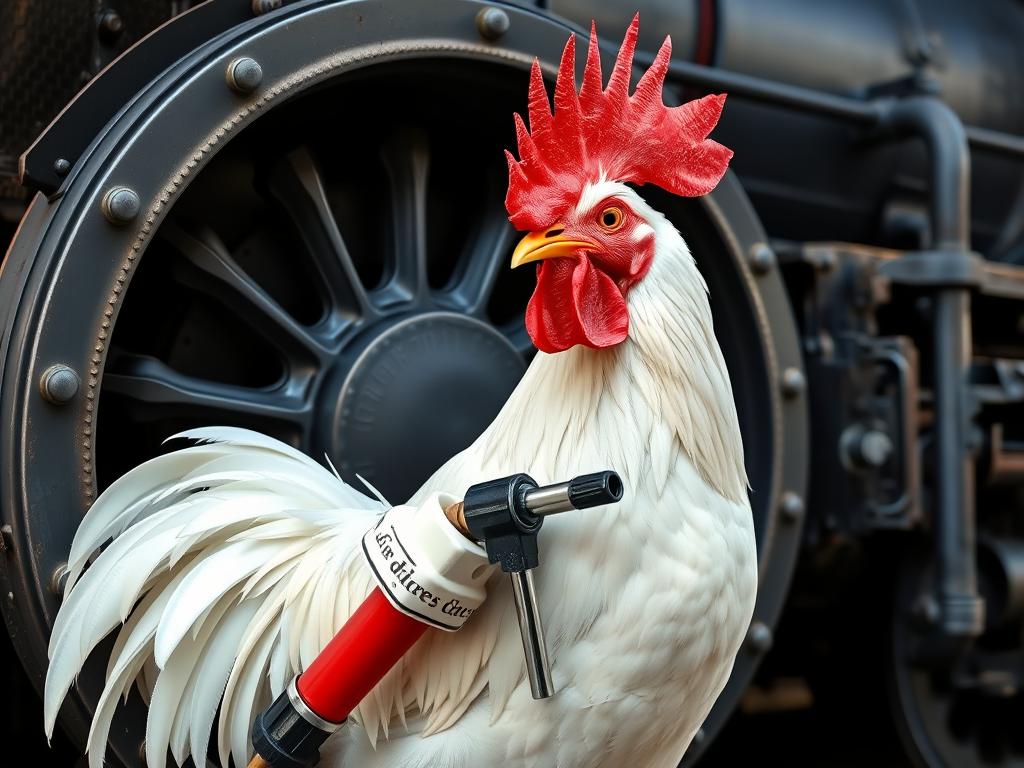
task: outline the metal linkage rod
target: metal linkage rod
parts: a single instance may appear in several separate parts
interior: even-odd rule
[[[980,634],[984,624],[984,603],[978,593],[975,547],[974,461],[968,440],[972,415],[969,409],[968,373],[972,355],[970,292],[966,285],[937,286],[934,294],[933,379],[935,410],[935,484],[934,521],[937,570],[936,594],[940,609],[940,627],[949,637],[972,637]],[[924,142],[930,155],[931,223],[931,248],[947,257],[970,259],[969,212],[970,161],[966,135],[958,116],[936,97],[911,97],[885,103],[880,128],[895,135],[918,135]]]

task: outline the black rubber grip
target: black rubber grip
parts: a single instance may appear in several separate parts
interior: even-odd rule
[[[576,509],[583,509],[591,507],[615,503],[622,499],[624,487],[621,479],[617,473],[611,470],[577,477],[570,481],[568,491],[570,501]]]
[[[252,734],[253,748],[273,768],[308,768],[319,762],[319,748],[331,734],[316,727],[302,717],[290,700],[286,690],[254,721]]]

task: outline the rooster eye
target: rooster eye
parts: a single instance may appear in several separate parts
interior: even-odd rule
[[[622,225],[624,221],[624,216],[621,209],[613,205],[602,210],[599,219],[599,223],[602,228],[609,232],[613,232],[619,229]]]

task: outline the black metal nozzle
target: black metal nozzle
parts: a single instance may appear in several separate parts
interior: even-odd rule
[[[568,492],[569,499],[575,509],[583,509],[618,502],[622,498],[624,490],[622,480],[615,471],[605,471],[577,477],[569,481]]]
[[[540,487],[529,475],[520,474],[475,485],[466,492],[464,503],[466,524],[473,536],[485,544],[491,563],[499,563],[505,572],[519,572],[536,567],[539,563],[536,538],[545,517],[575,509],[582,509],[619,502],[623,494],[623,484],[617,472],[609,470],[577,477],[565,482]]]
[[[539,518],[576,509],[583,509],[618,502],[623,496],[623,484],[618,474],[613,471],[605,471],[588,475],[583,475],[566,482],[528,489],[523,495],[522,503],[527,513]]]

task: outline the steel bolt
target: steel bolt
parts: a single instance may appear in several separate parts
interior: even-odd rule
[[[111,189],[104,196],[101,207],[104,215],[113,225],[125,225],[137,217],[141,209],[141,200],[135,191],[126,187],[119,186]]]
[[[893,443],[888,435],[878,430],[869,430],[862,435],[857,446],[857,454],[866,465],[876,467],[882,466],[889,458],[893,449]]]
[[[51,593],[58,597],[63,597],[65,587],[67,583],[69,575],[69,570],[66,562],[61,562],[54,570],[51,576],[49,587]]]
[[[792,522],[799,520],[803,516],[805,509],[805,505],[801,496],[794,492],[788,491],[782,494],[780,501],[779,508],[785,520]]]
[[[56,175],[60,177],[65,177],[71,170],[71,164],[66,158],[57,158],[53,164],[53,170]]]
[[[99,28],[108,38],[112,39],[117,37],[123,32],[124,26],[122,17],[114,9],[106,9],[101,12],[99,20]]]
[[[840,437],[840,454],[843,461],[848,468],[877,468],[885,465],[893,453],[893,444],[889,435],[878,429],[869,429],[860,424],[856,424],[846,428]]]
[[[765,653],[771,648],[773,641],[773,632],[764,622],[756,621],[751,624],[747,634],[747,643],[749,648],[756,653]]]
[[[65,404],[73,400],[79,390],[81,380],[74,370],[64,364],[57,364],[46,369],[40,377],[40,391],[44,399],[51,403],[59,405]]]
[[[476,22],[478,30],[482,37],[488,40],[496,40],[503,36],[508,30],[510,26],[510,19],[508,15],[504,10],[492,7],[488,7],[481,10],[476,17]]]
[[[262,15],[266,13],[280,8],[282,4],[282,0],[252,0],[252,5],[251,5],[254,15]]]
[[[766,274],[776,265],[776,258],[772,249],[765,243],[756,243],[750,248],[749,259],[751,267],[756,274]]]
[[[784,370],[782,376],[782,392],[786,398],[794,398],[802,394],[806,387],[806,381],[802,372],[798,368],[790,367]]]
[[[239,93],[246,94],[253,92],[262,82],[263,75],[262,68],[254,59],[247,57],[241,57],[230,62],[226,71],[226,80],[230,87]]]

